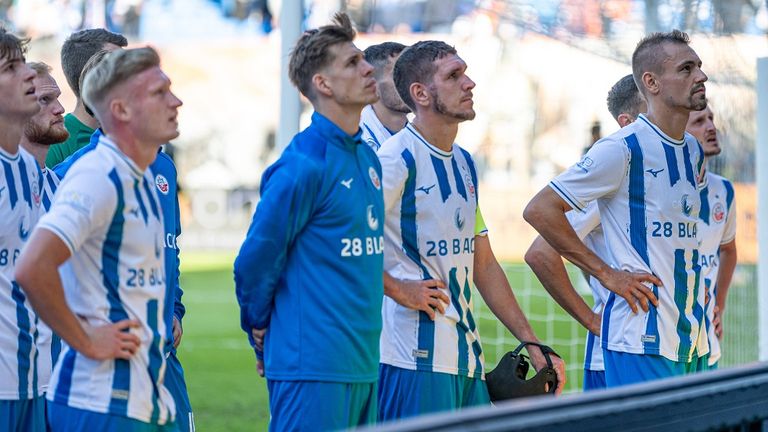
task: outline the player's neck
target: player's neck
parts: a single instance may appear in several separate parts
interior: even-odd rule
[[[154,161],[157,156],[157,151],[161,144],[154,145],[150,143],[143,142],[138,139],[129,131],[123,128],[116,128],[116,129],[104,132],[127,157],[133,161],[142,172],[146,170],[150,164]]]
[[[99,126],[98,121],[85,110],[85,107],[81,99],[78,99],[75,109],[72,113],[79,121],[92,129],[97,129]]]
[[[649,106],[648,113],[644,115],[649,121],[655,125],[665,134],[671,138],[677,140],[682,140],[684,136],[685,130],[690,112],[685,110],[676,110],[665,107],[660,108]]]
[[[351,136],[356,134],[359,130],[360,116],[363,106],[341,105],[332,101],[325,101],[319,100],[314,107],[317,112],[328,119],[346,133]]]
[[[45,162],[50,146],[31,142],[27,139],[26,135],[23,135],[20,141],[20,146],[24,148],[28,152],[33,155],[38,164],[41,169],[45,168]]]
[[[412,124],[427,142],[436,147],[446,152],[451,152],[458,130],[458,123],[449,123],[443,122],[427,113],[418,112]]]
[[[19,144],[23,134],[23,124],[27,121],[6,119],[0,119],[0,147],[6,152],[10,154],[15,154],[18,152]]]
[[[385,128],[392,132],[397,132],[404,128],[404,127],[407,122],[406,114],[388,109],[380,100],[371,106],[372,107],[376,116]]]

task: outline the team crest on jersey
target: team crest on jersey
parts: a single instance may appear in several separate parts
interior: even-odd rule
[[[157,188],[162,194],[167,195],[169,191],[169,184],[167,180],[162,174],[158,174],[155,179],[156,186]]]
[[[713,209],[712,214],[714,222],[718,223],[722,223],[724,221],[725,217],[725,212],[723,204],[719,202],[717,203],[716,203]]]
[[[471,177],[466,173],[465,172],[465,177],[464,179],[470,194],[470,196],[474,198],[476,192],[475,191],[474,183],[472,181]]]
[[[368,225],[371,230],[375,231],[378,229],[379,225],[379,221],[375,213],[374,206],[372,205],[368,205],[367,208],[367,221]]]
[[[381,188],[381,183],[378,175],[376,171],[373,167],[369,167],[369,174],[371,181],[375,188],[380,190]]]
[[[462,231],[465,225],[465,219],[461,214],[461,208],[457,208],[455,212],[454,219],[455,225],[459,231]]]
[[[41,195],[39,191],[37,180],[33,180],[32,183],[32,195],[33,201],[36,206],[39,206],[41,203]]]

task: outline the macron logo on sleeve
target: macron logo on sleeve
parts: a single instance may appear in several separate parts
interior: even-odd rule
[[[354,177],[348,178],[350,179],[340,181],[341,184],[348,189],[351,189],[351,185],[354,179]]]

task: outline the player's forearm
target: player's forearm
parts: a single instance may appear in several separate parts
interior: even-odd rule
[[[717,280],[717,289],[716,304],[719,308],[721,312],[725,310],[728,292],[729,290],[733,274],[735,270],[737,262],[737,251],[735,240],[720,246],[719,268]]]
[[[595,331],[589,327],[593,322],[594,313],[572,285],[562,260],[555,250],[540,237],[537,238],[526,253],[525,260],[544,287],[560,306],[589,331]]]
[[[566,203],[553,191],[549,187],[545,187],[533,198],[524,211],[523,217],[546,241],[557,253],[588,273],[596,277],[600,280],[610,271],[610,267],[586,247],[578,237],[565,216],[566,212],[570,210]]]

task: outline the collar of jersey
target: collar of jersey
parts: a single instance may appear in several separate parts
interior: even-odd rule
[[[329,142],[337,143],[346,146],[353,146],[362,143],[361,137],[362,133],[362,129],[358,127],[357,132],[353,135],[349,135],[326,117],[316,111],[312,115],[312,126],[317,129],[320,134],[327,138]]]
[[[677,146],[685,145],[685,133],[682,140],[676,140],[670,137],[663,132],[654,124],[646,118],[644,114],[639,114],[638,118],[643,121],[655,131],[666,143]]]
[[[12,162],[18,160],[21,148],[21,146],[19,146],[15,155],[8,152],[2,148],[0,148],[0,157],[7,160]]]
[[[409,131],[421,142],[431,151],[440,157],[445,158],[452,158],[452,152],[446,152],[432,145],[425,140],[410,122],[404,127]]]
[[[99,139],[99,145],[102,145],[115,153],[121,159],[127,164],[130,169],[131,173],[135,178],[140,179],[143,177],[143,173],[139,169],[137,165],[118,148],[114,142],[105,134],[102,134]]]

